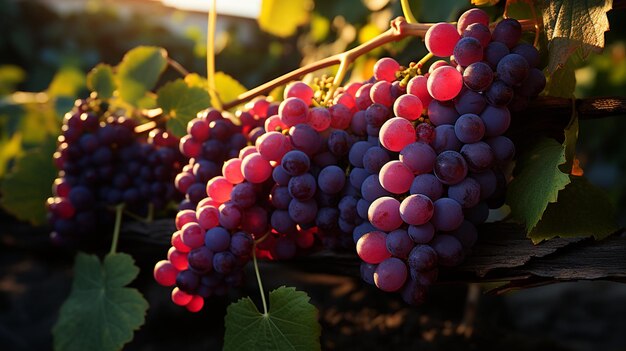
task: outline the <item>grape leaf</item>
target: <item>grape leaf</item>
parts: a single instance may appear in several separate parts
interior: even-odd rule
[[[601,52],[604,46],[604,34],[609,28],[609,23],[606,13],[612,6],[612,0],[595,0],[581,1],[559,0],[542,0],[544,26],[549,42],[549,61],[547,69],[550,74],[565,64],[570,55],[579,50],[584,59],[592,52]]]
[[[167,127],[174,135],[181,137],[186,134],[186,127],[188,122],[195,117],[198,112],[210,106],[210,97],[206,90],[199,87],[190,87],[182,79],[178,79],[165,85],[156,93],[158,94],[157,103],[168,116]]]
[[[574,114],[570,123],[564,131],[565,137],[564,143],[565,151],[566,163],[561,166],[560,168],[563,172],[568,174],[571,173],[573,164],[575,157],[575,153],[579,130],[578,115]],[[573,108],[574,112],[576,110]],[[572,100],[572,104],[574,103]]]
[[[115,84],[113,72],[112,67],[106,64],[98,64],[88,73],[87,80],[87,85],[90,90],[97,92],[99,98],[106,99],[110,98],[112,96],[115,89]]]
[[[157,82],[159,77],[166,67],[167,63],[167,52],[164,48],[145,46],[141,46],[131,50],[125,54],[121,62],[117,67],[116,82],[120,96],[125,101],[135,106],[144,96]]]
[[[570,58],[565,65],[555,70],[554,72],[550,73],[547,68],[544,70],[547,80],[546,86],[542,94],[546,96],[569,98],[574,98],[574,93],[576,84],[575,67],[571,59]]]
[[[224,103],[235,99],[241,94],[247,91],[245,87],[235,79],[229,75],[223,72],[216,72],[215,77],[215,82],[218,98],[219,96],[220,101]],[[211,105],[215,105],[214,103]]]
[[[260,313],[249,297],[243,298],[228,307],[225,319],[225,340],[224,351],[239,350],[251,351],[278,350],[321,350],[319,338],[321,334],[321,328],[317,320],[317,309],[309,303],[310,299],[307,294],[290,287],[283,286],[269,293],[269,312],[265,315]]]
[[[507,202],[511,208],[512,217],[524,224],[529,232],[534,228],[541,218],[548,204],[557,201],[558,194],[570,181],[568,175],[562,172],[558,167],[566,162],[565,153],[565,147],[553,139],[543,138],[537,142],[533,148],[519,158],[515,170],[521,170],[514,178],[509,185],[507,193]]]
[[[591,184],[585,177],[571,176],[571,183],[558,193],[558,202],[549,204],[537,226],[528,234],[534,244],[556,237],[581,237],[592,236],[596,239],[602,239],[615,232],[618,228],[615,219],[615,211],[607,195],[600,189]]]
[[[9,165],[10,161],[19,156],[22,152],[22,137],[20,133],[16,133],[10,136],[6,136],[0,139],[0,178],[3,177]]]
[[[0,184],[0,192],[2,196],[0,199],[0,203],[5,210],[19,219],[28,221],[36,225],[44,223],[46,215],[45,202],[51,193],[51,185],[55,178],[57,173],[52,161],[52,155],[55,149],[55,139],[51,138],[39,148],[32,149],[25,153],[21,157],[17,159],[15,164],[10,171],[4,178]]]
[[[267,32],[280,37],[288,37],[294,34],[298,26],[305,24],[308,20],[309,16],[314,5],[313,0],[263,0],[258,18],[258,22],[261,29]]]
[[[133,336],[133,331],[138,329],[144,322],[148,304],[139,291],[125,286],[135,279],[139,271],[130,255],[122,253],[107,254],[102,265],[96,256],[79,253],[76,258],[74,270],[75,276],[70,295],[61,308],[58,321],[53,328],[54,350],[79,351],[87,350],[96,351],[121,350],[124,344],[132,340]]]
[[[8,94],[14,92],[16,87],[19,83],[23,82],[26,76],[26,72],[20,67],[15,65],[0,65],[0,96]]]
[[[52,97],[58,97],[62,96],[67,97],[76,97],[81,89],[85,87],[86,82],[84,73],[79,69],[72,67],[64,67],[56,73],[47,90],[48,94]]]

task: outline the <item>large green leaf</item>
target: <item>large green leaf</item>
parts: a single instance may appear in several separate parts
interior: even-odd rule
[[[547,96],[567,98],[574,98],[574,93],[576,86],[576,80],[575,73],[576,65],[573,58],[568,59],[565,64],[551,73],[547,68],[544,71],[547,78],[547,84],[542,94]]]
[[[26,75],[25,71],[21,67],[14,65],[0,65],[0,96],[8,94],[14,91],[16,86],[20,83],[25,79]]]
[[[265,31],[280,37],[287,37],[294,34],[298,26],[305,24],[308,20],[309,16],[314,5],[313,0],[262,0],[261,10],[258,19],[259,26]]]
[[[87,84],[88,88],[92,91],[97,92],[99,98],[106,99],[110,98],[112,96],[115,89],[115,84],[113,71],[112,67],[106,64],[99,64],[92,69],[89,73],[87,77]]]
[[[609,23],[606,13],[612,6],[612,0],[592,0],[582,1],[560,0],[542,0],[544,28],[549,41],[549,49],[550,57],[547,72],[552,73],[565,64],[570,55],[579,49],[583,58],[587,57],[590,52],[600,52],[604,46],[604,34],[609,28]]]
[[[178,79],[165,85],[158,91],[157,103],[168,116],[167,127],[176,136],[181,137],[186,134],[186,126],[189,121],[195,117],[198,112],[210,106],[210,97],[206,90],[199,87],[190,87],[182,79]]]
[[[267,314],[261,314],[251,300],[246,297],[228,307],[225,319],[225,337],[224,350],[228,351],[235,350],[249,351],[282,350],[321,350],[320,342],[321,328],[317,320],[317,309],[309,303],[310,299],[306,293],[297,291],[293,288],[283,286],[271,292],[269,296],[269,310]]]
[[[55,149],[55,140],[51,139],[39,148],[32,149],[22,155],[23,156],[17,159],[16,163],[4,178],[0,184],[0,192],[2,195],[0,203],[5,210],[21,220],[27,220],[34,224],[40,224],[44,223],[46,215],[45,202],[51,193],[51,185],[57,173],[52,161],[52,155]]]
[[[154,87],[160,76],[167,66],[167,50],[158,47],[140,46],[126,53],[122,61],[117,67],[116,82],[120,96],[125,101],[136,106],[146,93]]]
[[[132,340],[134,331],[144,324],[148,304],[139,291],[133,288],[124,287],[136,278],[139,271],[130,255],[122,253],[109,254],[105,257],[103,265],[96,256],[79,253],[76,258],[75,267],[75,277],[70,295],[61,308],[59,318],[53,329],[54,345],[54,350],[75,351],[110,351],[121,350],[124,344]]]
[[[222,103],[226,103],[235,99],[241,94],[247,91],[245,87],[235,79],[229,75],[223,72],[217,72],[215,75],[215,83],[218,97]],[[215,106],[215,103],[211,104]]]
[[[22,151],[22,147],[21,140],[22,138],[20,133],[16,133],[10,136],[3,136],[0,140],[0,179],[3,177],[11,160],[12,160],[20,155]]]
[[[597,239],[601,239],[615,232],[618,228],[615,219],[613,206],[604,192],[588,182],[587,178],[571,176],[571,182],[558,194],[558,202],[549,204],[541,220],[528,236],[536,243],[556,237],[581,237],[592,236]]]
[[[541,218],[548,204],[557,201],[558,194],[570,181],[569,176],[560,170],[559,166],[566,163],[565,147],[553,139],[541,138],[532,149],[518,159],[516,169],[522,170],[515,177],[509,185],[507,193],[507,202],[511,208],[511,213],[514,219],[524,224],[529,232],[534,228]]]
[[[56,73],[48,89],[48,94],[52,97],[71,97],[75,98],[77,96],[81,89],[85,88],[86,84],[86,79],[84,73],[79,69],[72,67],[65,67]]]

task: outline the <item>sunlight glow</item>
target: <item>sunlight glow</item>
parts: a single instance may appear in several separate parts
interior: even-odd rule
[[[222,14],[234,16],[256,18],[260,12],[261,4],[261,0],[217,0],[217,10],[218,14]],[[190,10],[207,12],[211,1],[203,0],[161,0],[165,5],[185,10]]]

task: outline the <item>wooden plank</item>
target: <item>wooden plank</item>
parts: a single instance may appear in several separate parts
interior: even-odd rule
[[[488,223],[479,227],[479,238],[471,253],[463,264],[455,268],[441,270],[439,283],[470,282],[514,281],[515,288],[557,281],[588,279],[626,280],[626,238],[621,231],[602,241],[583,238],[556,238],[534,246],[525,236],[521,226],[509,223]],[[333,251],[321,249],[306,256],[302,256],[287,262],[277,262],[303,271],[341,275],[359,276],[360,261],[353,250]],[[170,236],[175,230],[173,220],[156,220],[149,224],[134,222],[123,226],[121,240],[156,245],[164,254],[169,246]]]

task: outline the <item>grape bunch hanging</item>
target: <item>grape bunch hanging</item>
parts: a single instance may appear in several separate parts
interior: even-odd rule
[[[128,212],[146,216],[151,205],[155,211],[162,209],[172,201],[180,201],[181,197],[174,187],[174,178],[186,161],[178,150],[179,139],[160,129],[151,130],[148,136],[134,132],[137,122],[133,119],[107,112],[107,106],[95,99],[77,100],[74,109],[65,115],[61,134],[58,138],[57,149],[52,158],[59,173],[53,184],[53,197],[48,199],[48,217],[53,230],[51,237],[54,243],[74,245],[84,240],[93,239],[100,230],[113,222],[112,208],[123,203]]]
[[[504,135],[511,122],[510,110],[520,110],[544,89],[545,79],[539,68],[539,54],[532,45],[521,42],[522,28],[518,20],[503,19],[490,31],[488,15],[476,8],[463,13],[456,26],[445,22],[433,25],[425,35],[426,46],[433,56],[450,58],[434,62],[427,73],[421,74],[419,65],[402,66],[392,58],[379,59],[370,80],[330,90],[323,79],[314,81],[314,88],[300,81],[286,86],[283,100],[277,107],[262,98],[247,106],[247,112],[238,112],[248,131],[229,126],[213,131],[223,116],[210,110],[188,124],[188,136],[181,138],[181,150],[193,159],[176,178],[176,187],[188,196],[181,206],[167,259],[157,263],[154,273],[159,284],[173,286],[172,301],[194,312],[201,309],[205,297],[226,292],[228,287],[241,283],[243,266],[255,255],[267,259],[289,259],[318,247],[355,249],[360,258],[362,278],[382,290],[401,293],[407,303],[420,304],[441,268],[459,265],[477,240],[476,226],[488,219],[489,210],[503,205],[506,183],[503,170],[516,153],[513,142]]]

